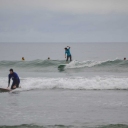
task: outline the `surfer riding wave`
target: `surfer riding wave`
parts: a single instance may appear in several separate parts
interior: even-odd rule
[[[71,62],[72,61],[72,57],[70,51],[70,47],[68,45],[65,49],[65,57],[66,59],[66,55],[67,53],[67,57],[66,61],[68,61],[69,57]]]

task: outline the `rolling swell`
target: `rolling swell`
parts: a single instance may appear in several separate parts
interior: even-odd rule
[[[61,61],[51,60],[35,60],[31,61],[0,61],[0,66],[3,67],[9,66],[20,67],[38,67],[36,66],[40,67],[43,67],[54,66],[58,65]]]
[[[65,64],[66,63],[65,60],[34,60],[32,61],[0,61],[0,65],[1,69],[3,67],[10,67],[14,66],[13,67],[23,68],[27,67],[26,68],[40,67],[38,68],[42,67],[40,68],[51,67],[57,67],[61,64]],[[102,67],[120,67],[127,68],[128,66],[128,60],[124,61],[124,60],[115,59],[117,60],[113,60],[99,61],[95,61],[91,60],[85,61],[80,61],[82,62],[76,61],[77,60],[70,62],[72,63],[68,65],[67,68],[86,68],[90,67],[88,68],[95,67],[99,68]]]

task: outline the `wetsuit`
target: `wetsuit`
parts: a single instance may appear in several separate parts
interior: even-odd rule
[[[65,54],[67,54],[67,60],[66,60],[67,62],[70,57],[70,61],[72,61],[72,57],[70,52],[70,48],[67,48],[67,50],[65,50]]]
[[[13,82],[11,86],[11,89],[15,89],[12,87],[16,86],[16,88],[18,88],[20,83],[20,80],[18,75],[16,74],[18,73],[13,72],[13,73],[8,75],[8,88],[10,84],[10,80],[12,77]]]

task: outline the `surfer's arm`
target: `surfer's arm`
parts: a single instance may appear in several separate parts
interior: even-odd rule
[[[10,85],[10,78],[8,81],[8,88]]]
[[[65,51],[65,57],[66,59],[66,54],[67,54]]]
[[[68,46],[66,47],[70,49],[70,46]]]
[[[8,88],[10,85],[10,76],[8,76]]]

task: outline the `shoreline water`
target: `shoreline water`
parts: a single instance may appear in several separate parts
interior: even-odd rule
[[[2,101],[0,104],[0,109],[2,109],[1,116],[0,124],[3,125],[7,125],[11,126],[12,125],[33,124],[41,126],[43,125],[47,126],[52,125],[52,126],[57,125],[71,126],[76,127],[76,126],[81,127],[85,126],[88,127],[95,127],[104,125],[117,124],[123,124],[128,125],[127,118],[128,105],[127,96],[128,96],[127,91],[121,90],[110,91],[110,90],[103,91],[97,90],[84,91],[80,90],[67,90],[55,89],[53,90],[36,90],[26,91],[11,93],[0,93],[1,97],[0,96],[0,101]],[[3,98],[8,100],[2,100]]]

